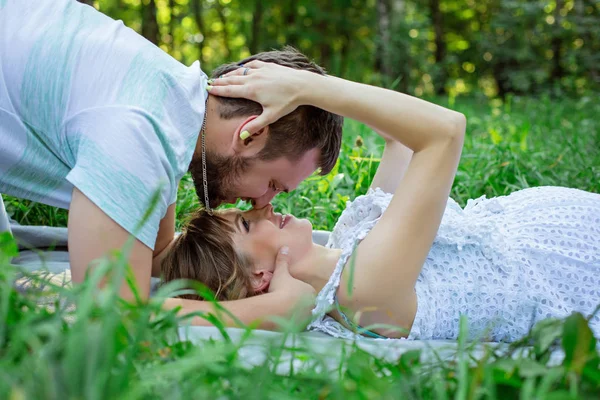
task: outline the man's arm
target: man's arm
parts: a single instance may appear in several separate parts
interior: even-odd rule
[[[168,207],[165,217],[161,220],[157,236],[155,247],[153,254],[152,267],[152,277],[160,277],[160,264],[166,253],[168,247],[174,239],[175,231],[175,216],[176,204],[174,203]]]
[[[122,249],[129,237],[129,233],[115,222],[78,190],[74,189],[69,213],[68,234],[72,278],[75,283],[82,282],[89,264],[94,260],[110,254],[113,249]],[[276,324],[267,320],[268,316],[289,317],[300,299],[306,295],[314,295],[312,287],[290,277],[287,268],[287,255],[280,254],[276,262],[276,272],[273,278],[270,293],[241,300],[220,302],[220,306],[225,308],[246,325],[258,319],[262,321],[260,327],[264,329],[275,329]],[[141,296],[146,299],[149,295],[151,268],[153,257],[152,250],[139,241],[135,240],[128,259],[136,279]],[[193,312],[208,312],[215,313],[215,306],[209,302],[172,298],[165,301],[164,307],[170,309],[181,307],[181,315]],[[121,287],[120,293],[123,298],[131,300],[133,296],[125,281]],[[312,301],[300,308],[302,316],[308,316],[312,307]],[[207,320],[197,317],[192,320],[193,325],[211,325]],[[235,322],[223,314],[224,322],[229,326],[235,326]]]
[[[107,215],[81,192],[76,187],[73,191],[68,220],[68,240],[72,278],[75,283],[79,283],[83,281],[88,267],[93,260],[109,255],[114,249],[122,249],[131,235]],[[138,240],[134,241],[128,260],[133,272],[141,296],[146,299],[149,295],[152,258],[152,250]],[[133,299],[133,295],[127,284],[123,282],[119,292],[124,299]]]

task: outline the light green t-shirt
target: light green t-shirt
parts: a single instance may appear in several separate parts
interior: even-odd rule
[[[159,223],[169,205],[175,202],[178,183],[189,166],[204,116],[206,76],[201,70],[198,62],[186,67],[130,29],[90,7],[71,0],[0,0],[0,192],[64,208],[69,208],[73,187],[77,188],[112,219],[150,248],[154,248]],[[145,224],[139,225],[156,194],[158,199]]]

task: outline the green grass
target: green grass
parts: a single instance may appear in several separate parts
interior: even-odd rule
[[[113,262],[105,261],[96,268],[85,283],[71,290],[51,286],[45,293],[38,290],[16,290],[12,283],[18,271],[8,264],[8,257],[17,252],[9,236],[0,234],[0,398],[30,399],[163,399],[213,398],[234,399],[301,399],[324,398],[337,399],[454,398],[463,399],[496,398],[566,399],[595,398],[600,390],[600,357],[587,320],[579,314],[573,314],[564,321],[548,320],[541,322],[521,342],[499,348],[484,346],[475,358],[476,345],[465,342],[467,321],[463,319],[457,353],[449,358],[422,361],[420,350],[407,351],[397,360],[383,360],[372,356],[353,345],[340,355],[339,365],[328,368],[326,359],[301,344],[290,347],[276,340],[265,345],[266,361],[251,368],[245,365],[239,349],[242,344],[228,339],[206,341],[198,346],[179,338],[177,327],[186,320],[160,308],[162,300],[178,291],[177,282],[165,287],[147,303],[128,304],[120,300],[113,284],[97,294],[94,289],[102,278],[119,280],[126,271],[122,256],[118,253]],[[274,373],[281,366],[289,370],[289,365],[282,353],[293,354],[295,359],[305,361],[304,367],[294,369],[284,375]],[[550,363],[550,353],[561,348],[566,356],[560,363]],[[47,298],[51,293],[60,294],[61,301]],[[220,327],[216,312],[211,318]],[[39,284],[48,284],[41,276]],[[46,307],[38,305],[45,299]]]
[[[109,273],[117,280],[124,272],[125,266],[120,256],[114,262],[106,262],[82,285],[73,290],[51,289],[49,293],[61,293],[62,302],[54,301],[51,309],[39,305],[40,291],[17,291],[12,284],[17,271],[9,265],[9,255],[14,254],[14,246],[7,236],[0,236],[0,398],[154,399],[161,398],[284,399],[288,398],[377,399],[381,398],[542,399],[598,398],[600,391],[600,357],[586,319],[577,313],[563,321],[549,320],[540,323],[520,342],[501,349],[486,348],[476,359],[473,345],[460,340],[458,353],[451,360],[422,362],[419,351],[410,351],[394,362],[375,358],[354,346],[343,355],[338,367],[325,374],[326,360],[303,347],[292,348],[296,358],[307,361],[306,368],[283,376],[274,373],[285,346],[274,341],[267,349],[267,362],[251,369],[245,366],[234,340],[208,341],[199,346],[181,340],[176,331],[183,318],[160,308],[161,299],[177,290],[175,285],[167,287],[147,304],[125,304],[110,286],[100,294],[93,295],[93,285]],[[452,195],[462,205],[471,197],[503,195],[525,187],[541,185],[560,185],[600,192],[600,105],[591,98],[551,100],[547,98],[513,98],[504,103],[470,98],[457,100],[453,107],[466,114],[469,120],[467,140]],[[347,125],[341,157],[335,171],[326,177],[311,176],[293,195],[279,195],[275,202],[279,210],[312,219],[315,228],[331,229],[347,201],[365,192],[375,171],[383,142],[366,128],[350,121]],[[7,202],[8,213],[23,224],[66,225],[66,212],[49,207],[9,198]],[[190,180],[186,177],[181,183],[177,209],[179,224],[197,204]],[[563,349],[565,359],[554,365],[549,364],[551,350]],[[76,311],[68,305],[78,303]]]

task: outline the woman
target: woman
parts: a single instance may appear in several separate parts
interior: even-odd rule
[[[201,211],[191,222],[186,232],[174,243],[163,265],[166,279],[189,278],[200,280],[217,292],[218,299],[233,299],[258,294],[268,289],[279,248],[289,246],[290,275],[310,285],[318,294],[310,328],[341,337],[355,337],[355,331],[367,336],[418,339],[454,339],[458,336],[460,314],[468,315],[471,337],[499,341],[513,341],[526,334],[534,322],[549,317],[562,317],[576,310],[590,315],[600,303],[600,195],[572,189],[550,187],[522,190],[509,196],[469,201],[464,210],[448,197],[460,158],[466,123],[462,114],[405,95],[328,76],[316,76],[261,62],[254,62],[215,81],[209,89],[215,95],[247,97],[262,104],[264,113],[249,124],[251,133],[304,103],[369,124],[387,140],[384,156],[369,193],[359,197],[344,210],[325,248],[311,243],[311,222],[273,213],[272,207],[247,212],[227,211],[211,217]],[[600,319],[596,314],[591,323],[596,336],[600,336]],[[369,331],[360,326],[377,326]]]

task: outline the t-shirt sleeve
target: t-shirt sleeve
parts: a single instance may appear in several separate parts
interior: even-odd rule
[[[83,112],[70,119],[65,125],[65,141],[67,158],[72,164],[72,168],[66,179],[78,189],[114,221],[147,246],[154,249],[159,223],[166,213],[168,206],[174,202],[176,197],[177,184],[172,165],[174,161],[168,143],[164,143],[164,133],[156,132],[161,127],[151,116],[135,109],[121,109],[110,107]]]

